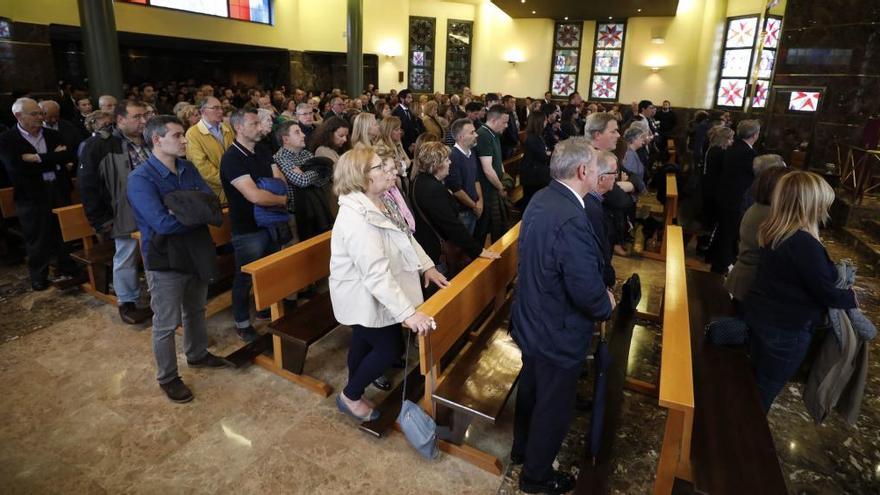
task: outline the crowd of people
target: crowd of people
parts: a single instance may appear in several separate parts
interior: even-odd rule
[[[183,322],[185,359],[190,367],[223,367],[226,363],[208,351],[205,312],[208,286],[217,277],[208,225],[217,224],[223,206],[228,206],[236,270],[232,290],[232,325],[244,343],[259,337],[252,320],[270,318],[266,312],[251,313],[251,279],[240,267],[289,245],[332,229],[329,289],[337,321],[352,328],[347,383],[336,399],[339,410],[359,420],[375,420],[379,413],[363,393],[369,385],[390,389],[386,373],[401,357],[406,332],[430,333],[434,321],[416,308],[473,259],[499,257],[483,246],[501,237],[522,214],[517,288],[511,316],[512,333],[523,354],[511,460],[525,463],[520,487],[527,492],[562,493],[574,487],[572,478],[551,466],[573,415],[575,389],[596,323],[609,318],[615,306],[613,255],[625,255],[637,223],[636,205],[668,158],[666,142],[679,125],[668,100],[659,109],[647,99],[627,107],[587,102],[576,92],[560,103],[548,92],[542,100],[498,94],[415,95],[407,89],[382,94],[372,85],[355,97],[336,90],[324,93],[195,84],[191,81],[125,86],[123,99],[101,94],[96,111],[82,88],[65,87],[57,100],[19,97],[11,107],[15,127],[0,135],[1,186],[11,185],[23,233],[32,289],[48,288],[50,261],[56,260],[56,276],[79,276],[51,208],[70,204],[74,176],[86,215],[101,240],[114,243],[113,284],[123,322],[133,325],[152,318],[152,339],[159,386],[176,403],[194,398],[178,374],[174,329]],[[803,359],[812,329],[826,307],[849,308],[858,305],[853,290],[836,288],[835,269],[823,247],[818,229],[835,194],[815,173],[788,170],[777,156],[756,156],[761,123],[746,118],[731,129],[729,115],[698,112],[687,130],[695,171],[699,175],[713,271],[731,273],[726,283],[751,331],[751,351],[759,387],[766,409]],[[521,150],[522,201],[515,205],[509,199],[514,183],[502,164]],[[140,307],[139,265],[143,263],[150,295],[150,307]]]

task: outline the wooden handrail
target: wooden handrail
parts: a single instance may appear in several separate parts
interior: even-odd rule
[[[502,258],[494,260],[479,258],[475,260],[451,280],[450,286],[436,293],[417,309],[435,319],[438,328],[428,337],[420,337],[420,362],[422,375],[427,375],[429,371],[429,363],[439,361],[493,299],[498,295],[499,289],[503,291],[516,275],[517,261],[517,244],[520,227],[519,222],[488,249],[500,253]],[[426,353],[431,349],[431,357]]]
[[[286,297],[329,275],[331,230],[243,266],[242,271],[251,275],[256,305],[257,309],[265,309]]]
[[[667,250],[663,318],[662,353],[660,375],[659,400],[661,406],[683,410],[694,408],[693,375],[689,313],[687,301],[687,289],[685,269],[685,259],[682,227],[674,225],[667,226],[666,238]]]

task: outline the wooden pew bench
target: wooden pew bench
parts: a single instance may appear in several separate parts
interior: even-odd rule
[[[329,276],[330,245],[331,233],[329,231],[243,266],[242,271],[251,275],[256,308],[261,309],[271,308],[270,333],[232,353],[225,358],[237,367],[251,361],[266,369],[325,397],[332,393],[332,387],[316,378],[303,374],[304,365],[309,347],[338,326],[333,314],[329,293],[320,294],[288,313],[285,312],[285,297],[303,290]],[[271,358],[262,353],[271,350]]]
[[[112,280],[112,269],[115,247],[113,243],[108,241],[98,243],[95,231],[88,222],[81,204],[56,208],[52,210],[58,217],[62,238],[65,242],[82,241],[83,249],[71,253],[72,258],[85,267],[89,278],[89,282],[80,286],[87,292],[99,299],[110,304],[116,304],[116,297],[110,293],[109,287]]]
[[[687,270],[687,293],[693,354],[695,412],[693,434],[693,459],[695,488],[701,492],[712,494],[742,494],[749,493],[786,494],[787,490],[768,424],[762,408],[751,366],[743,350],[714,346],[703,338],[705,325],[715,318],[734,314],[732,305],[721,275],[693,270]]]
[[[0,212],[3,218],[10,219],[16,217],[16,212],[14,200],[14,190],[11,186],[6,188],[0,188]]]
[[[423,387],[410,385],[406,395],[412,400],[422,393],[421,405],[437,421],[441,450],[472,463],[488,472],[501,475],[502,463],[498,458],[464,443],[466,431],[474,420],[496,422],[515,385],[521,366],[521,352],[508,335],[506,321],[509,311],[509,288],[515,279],[517,264],[517,242],[520,228],[518,224],[488,249],[501,253],[499,260],[476,259],[452,280],[449,287],[438,292],[420,306],[419,310],[435,319],[438,328],[427,336],[419,337],[419,368],[410,374],[413,378],[416,371],[423,376]],[[402,391],[398,386],[378,408],[382,415],[377,421],[362,424],[361,429],[379,437],[393,424],[399,411]]]

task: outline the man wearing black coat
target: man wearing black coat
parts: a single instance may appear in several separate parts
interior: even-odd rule
[[[68,150],[76,151],[82,141],[88,137],[88,135],[83,135],[78,127],[72,123],[60,117],[60,106],[55,100],[44,100],[38,103],[40,107],[43,111],[44,115],[43,127],[57,131],[62,134],[63,141]]]
[[[520,126],[518,121],[518,117],[516,113],[516,98],[510,95],[505,95],[502,99],[503,106],[507,109],[509,117],[508,126],[502,136],[501,142],[503,158],[506,160],[513,156],[519,146],[519,136]]]
[[[743,120],[737,125],[736,138],[733,144],[724,151],[724,155],[717,199],[718,203],[719,219],[718,233],[711,249],[710,258],[713,272],[726,273],[730,265],[735,261],[737,254],[740,222],[744,213],[742,209],[743,197],[754,180],[753,162],[756,155],[754,145],[760,135],[760,122],[756,120]]]
[[[416,121],[418,117],[412,115],[410,108],[414,99],[409,89],[403,89],[398,94],[398,106],[392,111],[392,115],[401,119],[401,126],[403,133],[401,140],[404,150],[411,159],[413,154],[412,146],[415,142],[419,134],[417,127]]]
[[[52,208],[69,205],[71,185],[66,166],[75,160],[74,151],[67,148],[60,133],[42,127],[43,113],[37,102],[29,98],[20,98],[12,105],[12,112],[18,123],[15,127],[0,135],[0,159],[14,188],[14,198],[17,214],[22,227],[28,258],[28,268],[32,289],[39,291],[48,288],[49,263],[52,257],[57,258],[57,271],[64,275],[76,275],[77,269],[62,239],[57,219],[52,212]]]

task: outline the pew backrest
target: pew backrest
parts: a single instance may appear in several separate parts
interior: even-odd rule
[[[10,187],[0,189],[0,213],[2,213],[3,218],[12,218],[16,217],[16,212],[14,200],[14,189]]]
[[[58,217],[63,240],[66,242],[88,238],[95,235],[95,231],[89,223],[81,204],[67,206],[53,209],[53,211]]]
[[[690,324],[685,264],[685,258],[682,227],[669,224],[666,231],[666,267],[664,297],[661,366],[660,373],[659,402],[661,406],[681,410],[694,410],[694,392]]]
[[[491,260],[480,258],[476,259],[451,280],[450,286],[436,293],[419,307],[420,311],[434,318],[437,328],[427,336],[421,336],[419,349],[421,373],[426,376],[430,371],[431,363],[439,363],[441,359],[494,299],[498,299],[499,292],[506,292],[508,285],[514,280],[517,270],[517,246],[520,227],[518,223],[488,249],[502,254],[499,259]]]

